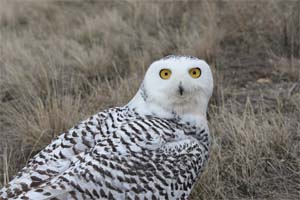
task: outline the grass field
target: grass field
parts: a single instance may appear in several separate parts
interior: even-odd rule
[[[300,193],[300,1],[208,1],[150,1],[146,2],[130,0],[120,2],[114,1],[79,0],[69,1],[18,1],[0,0],[0,160],[0,187],[8,182],[13,175],[26,164],[27,160],[50,142],[52,138],[86,117],[111,106],[124,105],[136,92],[147,68],[152,61],[170,54],[184,54],[196,56],[207,60],[213,69],[215,82],[215,91],[210,103],[208,117],[213,141],[210,159],[206,170],[193,190],[191,200],[210,199],[299,199]]]

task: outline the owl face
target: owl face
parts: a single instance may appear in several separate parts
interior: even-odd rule
[[[178,117],[186,121],[198,121],[194,119],[206,119],[206,114],[208,103],[213,91],[213,80],[212,73],[208,64],[204,61],[194,57],[178,56],[168,56],[152,63],[146,73],[145,77],[139,90],[132,100],[127,105],[141,115],[150,115],[163,118],[171,118]]]
[[[209,65],[204,61],[194,57],[176,56],[168,56],[151,64],[147,72],[143,83],[144,91],[147,95],[146,101],[153,102],[165,107],[166,108],[176,110],[180,109],[176,107],[201,106],[197,104],[205,103],[207,107],[207,103],[212,94],[213,88],[213,80],[211,71]]]

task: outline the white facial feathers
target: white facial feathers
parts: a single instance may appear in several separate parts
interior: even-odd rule
[[[146,114],[152,114],[161,117],[170,117],[176,115],[182,117],[185,115],[196,115],[206,118],[206,112],[208,103],[213,91],[213,80],[212,73],[208,64],[204,61],[194,57],[178,56],[168,56],[152,63],[147,71],[141,87],[137,94],[129,104],[131,106],[136,107],[137,111]],[[170,74],[161,73],[165,68]],[[199,69],[201,73],[198,78],[197,73]],[[191,69],[197,69],[192,72]]]

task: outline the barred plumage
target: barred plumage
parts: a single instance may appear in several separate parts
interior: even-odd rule
[[[179,100],[173,103],[160,94],[165,103],[157,103],[162,99],[155,94],[151,94],[149,83],[146,78],[154,75],[148,70],[144,81],[138,93],[129,104],[123,107],[112,108],[99,113],[80,123],[58,137],[44,149],[30,160],[26,167],[22,169],[12,181],[0,191],[0,199],[187,199],[196,179],[203,169],[203,165],[208,158],[210,138],[206,118],[206,107],[212,91],[212,78],[204,85],[197,82],[202,88],[194,86],[190,88],[181,82],[185,79],[180,79],[180,86],[186,89],[188,97],[181,100],[187,106],[180,103],[176,106]],[[188,67],[199,67],[208,76],[212,76],[207,63],[192,57],[169,57],[152,64],[149,69],[161,68],[157,63],[182,65]],[[202,95],[200,101],[198,96],[193,99],[194,94]],[[178,95],[176,86],[174,95]]]

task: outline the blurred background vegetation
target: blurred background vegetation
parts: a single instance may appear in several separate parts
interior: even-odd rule
[[[171,54],[179,54],[192,55],[206,60],[212,67],[214,73],[215,87],[214,95],[211,101],[208,116],[213,140],[211,156],[206,170],[195,187],[191,199],[298,199],[300,194],[300,20],[300,1],[271,1],[236,1],[207,0],[191,1],[186,0],[150,1],[135,0],[117,1],[75,0],[71,1],[31,0],[20,1],[0,0],[0,186],[6,184],[13,175],[25,165],[29,158],[50,142],[53,137],[68,129],[78,122],[105,108],[126,104],[137,90],[147,68],[152,61]]]

